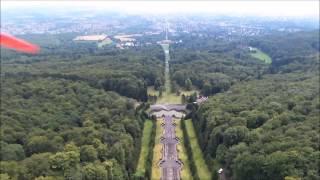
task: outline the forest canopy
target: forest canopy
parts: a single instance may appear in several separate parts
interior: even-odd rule
[[[225,168],[227,175],[239,180],[252,179],[267,180],[272,179],[276,180],[300,178],[314,180],[319,179],[319,128],[320,105],[319,100],[319,51],[314,43],[319,43],[319,36],[314,36],[313,32],[309,33],[293,33],[288,39],[286,35],[281,36],[277,35],[264,37],[258,40],[261,45],[255,44],[267,52],[270,48],[274,48],[278,51],[272,51],[271,56],[274,60],[262,75],[253,80],[240,83],[236,83],[225,92],[214,95],[203,105],[198,108],[192,115],[193,122],[195,126],[200,144],[206,157],[207,163],[213,169],[218,164]],[[294,44],[295,50],[299,57],[291,53],[292,42],[303,42],[299,44]],[[276,39],[277,44],[271,39]]]
[[[133,170],[137,159],[133,152],[139,152],[139,142],[143,122],[139,117],[135,116],[134,101],[120,96],[116,93],[90,87],[86,82],[79,82],[50,78],[6,78],[2,83],[6,87],[3,91],[1,121],[1,173],[6,174],[13,178],[24,179],[33,179],[40,176],[67,177],[78,180],[81,175],[90,177],[92,172],[99,178],[115,176],[126,178]]]

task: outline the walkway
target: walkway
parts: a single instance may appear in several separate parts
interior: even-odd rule
[[[175,130],[175,125],[173,121],[173,117],[171,116],[165,116],[163,119],[164,123],[163,124],[164,131],[163,132],[163,136],[161,139],[161,143],[163,144],[162,153],[162,160],[160,161],[161,173],[161,179],[164,180],[180,180],[180,172],[182,165],[178,158],[177,145],[179,142],[178,138],[176,137]]]

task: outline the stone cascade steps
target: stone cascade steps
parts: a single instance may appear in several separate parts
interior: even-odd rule
[[[179,138],[176,137],[175,130],[176,125],[175,124],[172,116],[165,115],[163,119],[164,123],[162,124],[163,130],[164,128],[163,135],[160,142],[163,144],[162,153],[162,158],[159,164],[159,165],[161,169],[161,180],[180,180],[180,172],[182,167],[182,163],[178,158],[178,154],[177,145],[179,142]]]

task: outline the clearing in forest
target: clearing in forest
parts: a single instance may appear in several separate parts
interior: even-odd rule
[[[251,48],[250,53],[251,56],[265,62],[265,63],[270,64],[272,63],[272,61],[271,57],[267,54],[256,48]]]

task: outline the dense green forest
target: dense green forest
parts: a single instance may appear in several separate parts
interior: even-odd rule
[[[7,78],[2,82],[4,87],[2,93],[1,126],[1,173],[17,179],[31,179],[42,176],[51,176],[55,178],[63,177],[67,179],[91,179],[95,177],[99,179],[118,177],[126,178],[134,169],[137,158],[134,154],[139,152],[139,145],[143,120],[135,115],[134,100],[124,98],[115,93],[93,88],[85,82],[77,82],[52,78],[20,77],[22,78]]]
[[[122,50],[111,47],[99,48],[93,43],[77,43],[71,40],[77,34],[64,34],[66,35],[55,36],[35,35],[26,37],[33,42],[37,43],[42,47],[41,52],[38,56],[24,55],[19,55],[10,51],[2,50],[2,71],[8,76],[12,75],[25,76],[29,76],[52,77],[73,80],[79,80],[88,82],[91,85],[98,88],[103,88],[108,91],[115,91],[122,95],[143,101],[147,101],[147,86],[153,85],[157,79],[163,79],[163,73],[162,68],[164,63],[163,60],[164,56],[162,51],[159,47],[155,45],[147,47],[140,47]]]
[[[137,101],[147,101],[147,86],[153,85],[156,80],[163,77],[163,54],[161,48],[153,46],[120,50],[112,47],[97,48],[95,43],[77,43],[72,40],[77,34],[63,34],[61,35],[30,35],[22,37],[41,46],[41,53],[37,55],[20,54],[9,50],[1,49],[1,88],[1,134],[0,138],[1,148],[0,158],[1,167],[0,171],[1,179],[76,179],[128,179],[134,172],[137,164],[144,119],[140,111],[136,111]]]
[[[260,48],[270,56],[273,60],[272,64],[274,68],[279,67],[277,66],[285,65],[289,63],[293,63],[294,61],[298,61],[297,59],[314,55],[315,52],[319,51],[319,30],[310,32],[288,33],[275,33],[261,37],[251,38],[248,42],[249,45]]]
[[[319,94],[319,43],[319,36],[312,32],[308,33],[300,33],[288,34],[260,37],[259,41],[261,45],[257,46],[266,52],[270,49],[278,49],[270,54],[273,59],[272,63],[262,75],[253,80],[237,83],[224,93],[219,93],[209,98],[208,102],[201,106],[191,115],[198,135],[199,142],[206,157],[207,163],[211,168],[219,164],[226,168],[226,173],[234,179],[245,180],[251,179],[256,180],[271,179],[276,180],[301,178],[311,180],[319,179],[319,120],[320,113]],[[271,39],[276,39],[277,44]]]
[[[258,78],[267,70],[267,64],[264,63],[253,58],[247,53],[245,49],[239,46],[239,43],[235,42],[227,42],[219,40],[204,38],[198,38],[196,39],[188,39],[182,44],[178,44],[173,46],[171,65],[171,75],[174,85],[183,87],[187,89],[191,89],[194,86],[202,91],[200,92],[205,95],[212,95],[217,93],[226,91],[234,84],[241,81],[246,81]]]
[[[109,45],[99,49],[95,43],[77,43],[71,40],[78,34],[71,34],[55,35],[30,35],[22,37],[41,46],[41,53],[37,55],[18,54],[12,51],[1,49],[1,82],[0,179],[38,180],[65,179],[129,179],[134,173],[138,159],[145,114],[142,110],[135,110],[139,102],[147,102],[147,86],[162,87],[164,82],[164,53],[159,45],[144,46],[121,50]],[[276,180],[301,178],[311,180],[319,179],[319,113],[320,109],[319,96],[319,34],[315,32],[278,33],[231,41],[202,37],[193,38],[187,35],[180,37],[184,42],[170,45],[171,51],[170,70],[173,89],[199,90],[201,94],[210,96],[209,100],[201,106],[188,104],[192,111],[190,115],[202,150],[213,177],[217,176],[216,172],[217,166],[223,167],[228,176],[237,180]],[[260,48],[272,58],[272,64],[267,64],[251,56],[248,47]],[[159,36],[144,38],[140,37],[140,41],[158,40]]]
[[[184,43],[175,44],[172,46],[171,71],[173,83],[173,87],[180,86],[190,90],[193,86],[201,90],[201,93],[205,95],[212,95],[218,93],[227,91],[233,85],[240,82],[244,82],[260,78],[265,74],[283,72],[299,71],[302,72],[317,68],[317,54],[319,47],[319,35],[316,30],[311,32],[287,33],[274,33],[264,36],[244,39],[240,38],[230,42],[223,40],[212,39],[205,37],[183,37]],[[251,57],[248,48],[250,46],[259,48],[272,57],[272,62],[271,67],[263,62]],[[303,59],[309,59],[306,61]]]

